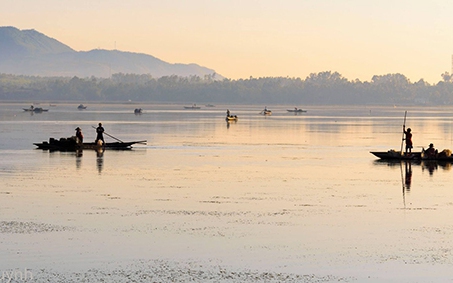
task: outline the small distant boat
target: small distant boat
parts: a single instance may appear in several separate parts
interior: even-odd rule
[[[204,106],[209,107],[215,107],[215,105],[211,104],[207,104]]]
[[[83,110],[87,108],[87,106],[85,106],[82,104],[81,104],[76,108],[79,110]]]
[[[229,115],[231,116],[226,116],[226,121],[228,122],[233,121],[237,121],[238,119],[239,118],[235,115]]]
[[[133,110],[135,111],[134,112],[136,115],[141,114],[142,114],[142,108],[137,108]]]
[[[184,109],[199,109],[202,107],[196,106],[196,104],[191,105],[193,106],[184,106]]]
[[[24,111],[29,112],[40,113],[49,111],[47,110],[49,109],[44,109],[40,107],[35,107],[31,106],[30,108],[23,108]]]
[[[267,109],[264,110],[259,113],[263,115],[269,115],[267,116],[272,115],[272,111]]]
[[[296,108],[294,109],[287,109],[288,112],[295,113],[304,113],[308,111],[306,110],[304,110]]]

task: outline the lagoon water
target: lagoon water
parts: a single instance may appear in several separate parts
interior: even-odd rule
[[[438,149],[453,148],[453,107],[376,107],[314,106],[306,107],[307,112],[296,115],[285,111],[295,106],[267,105],[274,113],[270,116],[259,115],[263,105],[218,105],[189,111],[177,104],[88,104],[87,110],[77,110],[77,104],[63,103],[34,105],[50,109],[43,113],[32,114],[22,111],[30,105],[18,103],[0,103],[0,277],[0,283],[15,272],[17,282],[33,278],[34,282],[368,282],[447,282],[453,280],[453,173],[449,164],[399,163],[379,162],[369,151],[400,150],[404,112],[408,111],[406,124],[413,129],[415,151],[432,142]],[[122,141],[147,140],[147,145],[137,145],[131,150],[98,152],[87,150],[80,153],[38,151],[32,143],[74,135],[76,127],[81,127],[86,141],[94,140],[97,122],[103,123],[107,133]],[[236,123],[226,123],[224,118],[227,107],[240,118]],[[143,107],[143,115],[134,115],[133,109]],[[115,141],[106,135],[106,141]]]

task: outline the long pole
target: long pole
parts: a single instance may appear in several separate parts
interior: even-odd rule
[[[122,143],[124,142],[119,139],[112,136],[104,131],[104,135],[105,134],[110,137]],[[92,126],[95,130],[97,128],[93,126]]]
[[[404,134],[404,130],[403,129],[402,138],[401,144],[401,148],[400,152],[402,153],[403,146],[404,136],[405,132]],[[405,111],[403,126],[403,128],[405,128],[405,124],[406,120],[407,111]]]

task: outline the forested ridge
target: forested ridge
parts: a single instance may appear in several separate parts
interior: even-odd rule
[[[350,81],[337,72],[328,72],[313,73],[304,79],[284,77],[269,77],[232,80],[228,79],[216,80],[214,75],[182,77],[176,76],[167,76],[155,78],[149,75],[141,75],[117,73],[108,78],[50,77],[20,76],[16,75],[0,74],[0,99],[4,101],[35,101],[39,100],[58,101],[104,101],[119,102],[123,101],[208,103],[245,103],[310,105],[323,104],[361,104],[394,105],[398,104],[413,105],[446,105],[453,104],[453,79],[449,73],[441,74],[442,80],[435,84],[430,84],[422,80],[412,83],[408,78],[401,74],[390,74],[378,76],[373,76],[371,80],[363,82],[359,80]]]

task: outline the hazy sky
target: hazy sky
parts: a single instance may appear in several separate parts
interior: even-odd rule
[[[78,51],[86,51],[98,48],[110,50],[114,49],[149,54],[170,63],[194,63],[214,69],[220,74],[232,79],[255,77],[284,76],[305,78],[311,73],[335,70],[350,80],[370,81],[372,76],[393,73],[403,73],[413,82],[423,79],[431,83],[439,82],[443,72],[452,70],[453,39],[453,0],[288,0],[61,0],[0,0],[0,26],[13,26],[20,29],[34,29],[65,44]]]

